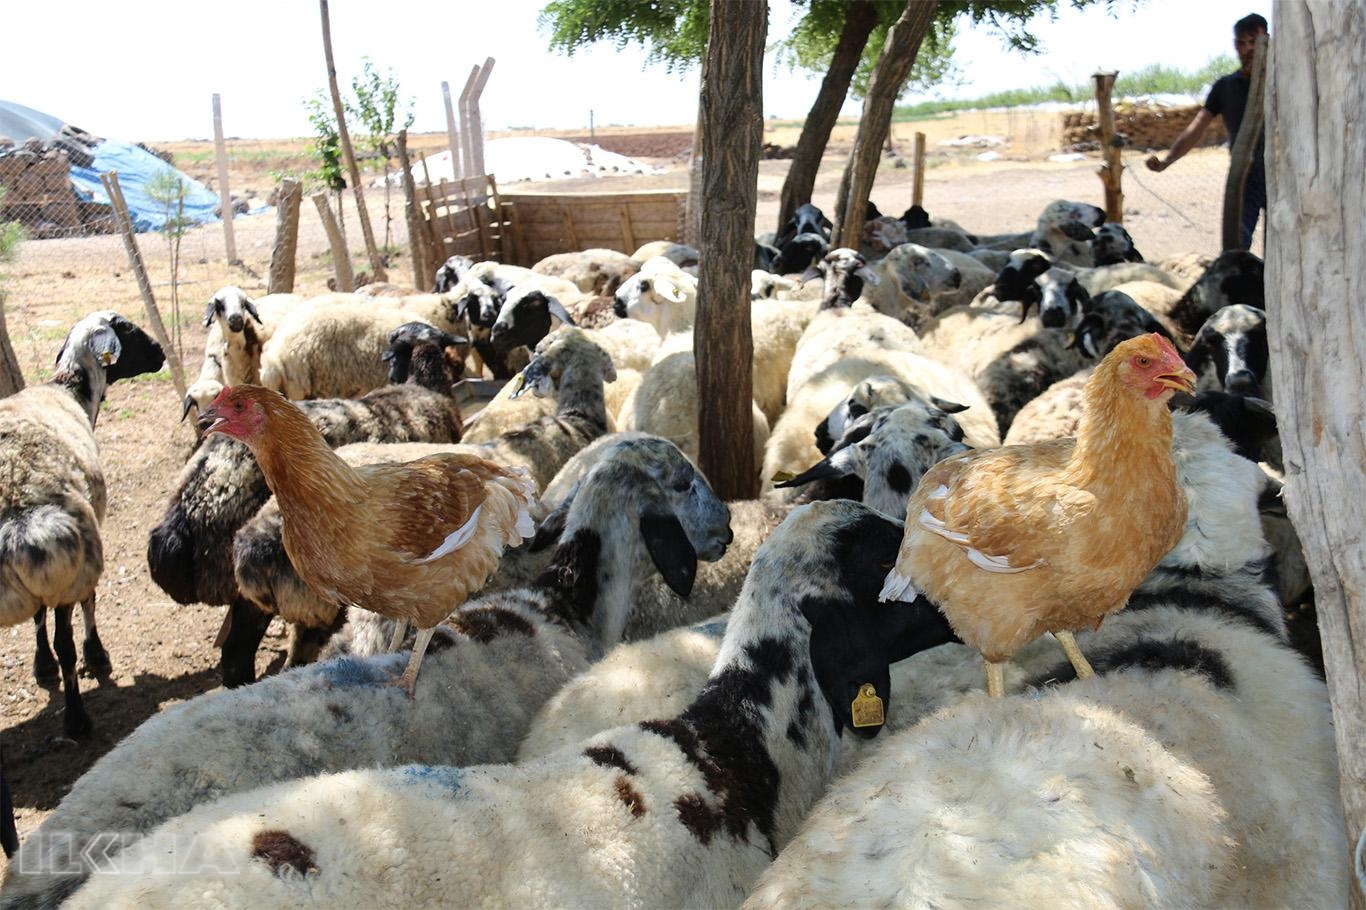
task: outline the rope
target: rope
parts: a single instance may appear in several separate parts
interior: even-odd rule
[[[1199,229],[1199,225],[1191,219],[1179,208],[1149,186],[1137,176],[1141,167],[1132,165],[1125,168],[1127,176],[1131,178],[1142,188],[1169,208],[1185,221],[1188,226]]]

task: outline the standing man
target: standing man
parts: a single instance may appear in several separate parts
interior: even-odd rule
[[[1268,24],[1263,16],[1253,13],[1234,23],[1234,46],[1242,69],[1218,79],[1213,85],[1203,107],[1177,138],[1163,159],[1154,154],[1145,161],[1150,170],[1161,172],[1190,151],[1200,140],[1215,116],[1222,116],[1229,136],[1230,148],[1235,140],[1245,112],[1251,81],[1251,70],[1257,38],[1268,33]],[[1248,250],[1259,217],[1266,205],[1264,138],[1259,140],[1244,186],[1241,232],[1241,249]]]

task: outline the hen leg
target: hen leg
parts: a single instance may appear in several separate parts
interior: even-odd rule
[[[402,685],[410,699],[414,697],[417,674],[424,655],[430,641],[435,631],[435,626],[423,629],[418,632],[410,660],[403,674],[392,681],[392,685]]]
[[[1079,679],[1095,676],[1094,670],[1084,656],[1078,646],[1073,635],[1070,631],[1055,631],[1054,636],[1064,651],[1074,668]]]
[[[989,697],[1000,698],[1004,696],[1004,662],[985,661],[987,680],[987,690]]]
[[[388,647],[388,652],[396,652],[400,650],[407,633],[408,624],[406,620],[397,619],[394,632]]]

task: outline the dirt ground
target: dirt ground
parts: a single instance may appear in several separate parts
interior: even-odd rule
[[[27,623],[0,631],[0,736],[22,837],[32,830],[94,761],[157,710],[218,686],[217,654],[212,644],[224,614],[222,606],[177,606],[149,577],[145,553],[149,531],[159,520],[193,441],[191,427],[180,423],[180,397],[166,373],[112,386],[96,430],[109,489],[109,510],[103,526],[106,567],[98,589],[99,628],[115,669],[106,679],[83,678],[82,687],[96,732],[79,743],[62,736],[60,691],[36,687],[32,675],[33,631]],[[1045,204],[1059,197],[1101,202],[1096,159],[1062,162],[1046,160],[1056,141],[1056,118],[974,114],[917,126],[929,134],[924,206],[979,232],[1028,230]],[[31,383],[44,379],[70,324],[92,310],[111,308],[147,326],[140,296],[117,237],[29,241],[7,270],[7,326]],[[1126,204],[1126,224],[1150,260],[1189,251],[1216,252],[1225,152],[1197,151],[1183,165],[1187,191],[1168,183],[1156,196],[1133,186]],[[276,221],[273,213],[238,218],[233,225],[241,266],[226,265],[221,225],[199,228],[187,239],[189,283],[176,325],[184,334],[185,370],[192,381],[202,360],[201,308],[215,288],[229,283],[263,293]],[[615,189],[685,187],[688,129],[681,129],[597,131],[594,138],[611,150],[647,158],[665,173],[644,177],[567,181],[534,188]],[[235,192],[265,198],[276,173],[307,169],[304,140],[234,140],[230,184]],[[899,214],[911,201],[912,170],[887,157],[872,197],[888,214]],[[820,175],[813,201],[830,212],[854,128],[841,125]],[[197,179],[216,183],[210,143],[151,142]],[[757,231],[772,230],[787,161],[767,159],[761,163]],[[323,292],[329,272],[325,242],[301,243],[296,291]],[[277,622],[258,653],[258,673],[274,672],[283,660],[288,633]],[[980,161],[981,146],[941,146],[939,142],[974,135],[1003,136],[996,161]],[[411,279],[400,230],[390,280]],[[899,155],[910,160],[913,129],[899,124],[893,133]],[[783,146],[796,142],[797,126],[769,129],[764,141]],[[150,269],[162,269],[157,236],[140,238]],[[413,149],[427,152],[443,146],[443,135],[413,137]],[[1134,181],[1161,187],[1160,177],[1143,173]],[[159,284],[157,294],[165,312],[170,288]],[[366,194],[372,214],[379,204],[378,190]]]

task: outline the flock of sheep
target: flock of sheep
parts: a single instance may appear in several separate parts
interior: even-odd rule
[[[1246,252],[1145,263],[1126,232],[1091,205],[1053,202],[1030,233],[984,237],[913,209],[897,219],[870,212],[861,249],[829,249],[829,221],[807,205],[777,235],[756,240],[752,289],[754,468],[764,490],[756,500],[722,503],[696,468],[698,396],[693,355],[697,251],[677,243],[553,256],[530,269],[454,257],[440,268],[431,294],[384,286],[308,299],[223,288],[207,304],[205,365],[184,404],[186,415],[238,382],[270,386],[297,401],[341,457],[359,465],[454,450],[528,468],[541,492],[535,540],[507,553],[495,577],[437,630],[412,699],[383,682],[402,666],[387,619],[325,601],[299,579],[282,548],[280,514],[249,451],[226,436],[207,437],[189,457],[147,546],[151,576],[175,601],[226,606],[220,662],[224,688],[157,713],[96,763],[21,847],[0,888],[0,908],[396,906],[788,907],[1027,905],[1086,907],[1346,904],[1347,856],[1326,687],[1286,637],[1285,608],[1309,595],[1298,544],[1278,502],[1279,447],[1271,408],[1261,261]],[[914,484],[937,461],[960,450],[1071,435],[1088,368],[1123,339],[1155,330],[1177,343],[1202,386],[1173,416],[1173,459],[1190,508],[1185,535],[1115,616],[1080,640],[1099,675],[1083,681],[1042,642],[1011,661],[1005,700],[978,693],[981,667],[932,604],[878,602]],[[83,605],[86,663],[107,662],[93,624],[104,486],[91,431],[108,382],[161,367],[156,343],[115,313],[96,313],[71,328],[53,381],[0,402],[0,619],[11,625],[55,608],[54,662],[40,621],[35,669],[64,679],[68,733],[89,730],[76,685],[71,611]],[[255,651],[275,615],[292,627],[287,671],[255,681]],[[472,420],[461,414],[454,383],[477,370],[507,383]],[[867,681],[891,683],[884,725],[851,724],[851,698]]]

